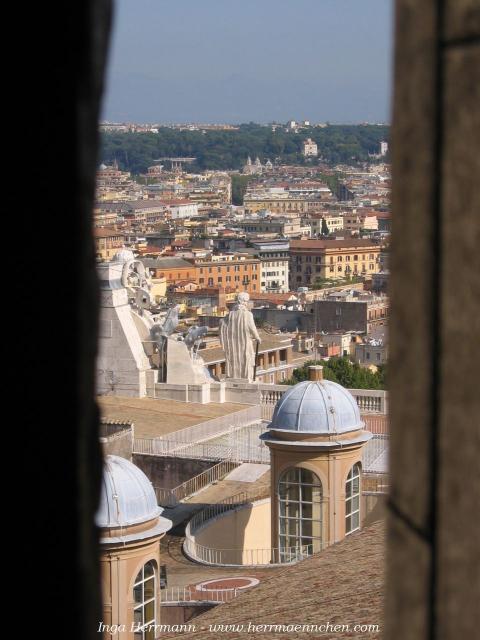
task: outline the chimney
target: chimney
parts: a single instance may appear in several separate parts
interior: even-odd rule
[[[319,365],[312,365],[314,366],[309,366],[309,380],[312,381],[322,381],[323,379],[323,366]]]

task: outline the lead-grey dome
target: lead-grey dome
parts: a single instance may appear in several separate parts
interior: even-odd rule
[[[139,524],[153,519],[162,513],[162,509],[158,506],[154,489],[148,478],[137,466],[125,459],[114,455],[108,455],[105,460],[101,491],[100,506],[95,518],[97,525],[103,528],[113,528]]]
[[[277,402],[269,429],[324,434],[341,433],[364,428],[356,401],[347,389],[331,380],[301,382],[290,388]]]

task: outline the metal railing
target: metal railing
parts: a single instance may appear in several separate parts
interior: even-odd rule
[[[389,478],[388,474],[374,474],[362,473],[362,495],[384,495],[388,494],[389,490]]]
[[[361,414],[361,417],[365,424],[365,429],[376,435],[387,435],[389,432],[389,423],[388,416],[380,414],[379,415],[371,414]]]
[[[223,460],[223,461],[172,489],[168,489],[160,487],[155,487],[155,491],[158,504],[162,506],[173,507],[183,500],[211,484],[222,479],[229,473],[238,466],[238,463],[230,460]]]
[[[186,539],[184,543],[184,550],[187,556],[194,560],[203,564],[212,565],[230,566],[234,567],[253,566],[257,567],[287,564],[293,564],[305,559],[314,553],[313,549],[311,545],[306,545],[299,547],[272,548],[258,549],[216,549],[203,546],[190,539]]]
[[[166,589],[162,589],[160,593],[161,604],[196,603],[213,603],[217,604],[231,601],[237,596],[239,591],[237,588],[227,589],[205,589],[201,591],[196,590],[189,587],[171,587]]]
[[[260,416],[260,411],[258,406],[250,406],[235,412],[230,413],[174,432],[175,441],[180,444],[191,444],[189,443],[210,439],[227,431],[232,428],[242,426],[259,420]],[[170,433],[165,437],[170,440]]]
[[[224,499],[215,504],[209,505],[194,515],[187,525],[186,530],[186,535],[193,535],[209,521],[217,517],[222,514],[253,502],[270,496],[270,491],[268,487],[264,487],[263,491],[249,492],[244,491]]]
[[[264,463],[268,464],[270,460],[268,448],[262,443],[258,445],[251,445],[240,443],[232,445],[218,444],[206,442],[201,442],[188,444],[180,443],[172,437],[171,441],[160,438],[135,438],[134,445],[134,453],[146,455],[196,459],[212,460],[216,461],[227,460],[240,463],[243,462],[260,463]]]
[[[242,492],[213,505],[208,506],[193,516],[186,527],[183,548],[186,555],[192,559],[203,564],[231,566],[266,566],[295,563],[322,549],[310,545],[305,545],[298,547],[245,549],[218,549],[207,547],[196,542],[194,535],[213,520],[227,513],[246,506],[271,495],[267,486],[263,492]],[[329,546],[325,544],[321,548]]]
[[[375,435],[368,441],[363,449],[362,458],[363,471],[366,473],[383,473],[387,472],[388,468],[389,440],[389,434],[383,435]]]

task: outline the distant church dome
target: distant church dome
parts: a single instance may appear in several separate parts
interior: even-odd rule
[[[113,260],[115,262],[119,262],[124,263],[134,259],[135,258],[134,253],[130,250],[125,248],[120,250],[114,255]]]
[[[324,434],[342,433],[362,429],[364,425],[361,419],[359,409],[356,401],[349,391],[337,383],[326,380],[301,382],[290,388],[277,402],[269,429]]]
[[[159,517],[163,510],[158,506],[155,492],[151,483],[145,474],[135,465],[124,458],[112,455],[108,455],[105,460],[101,491],[100,507],[95,518],[97,525],[102,528],[115,528],[139,524]]]

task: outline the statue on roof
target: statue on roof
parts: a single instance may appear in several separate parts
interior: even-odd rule
[[[169,309],[162,324],[156,322],[151,328],[150,332],[152,340],[162,343],[164,338],[170,337],[175,331],[179,323],[179,319],[178,314],[180,309],[180,305],[175,305]]]
[[[237,304],[222,321],[220,327],[220,340],[225,353],[226,363],[226,377],[252,382],[254,378],[256,347],[262,342],[256,328],[252,312],[248,309],[249,296],[248,292],[242,292],[237,295]]]
[[[190,352],[196,353],[196,349],[198,352],[198,347],[202,338],[208,333],[208,327],[204,326],[200,326],[194,325],[189,330],[184,339],[185,344]]]

